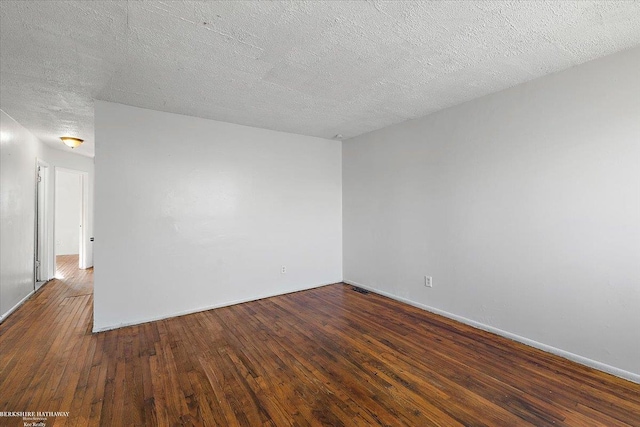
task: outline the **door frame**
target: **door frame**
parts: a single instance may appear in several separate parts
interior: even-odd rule
[[[53,226],[55,240],[55,215],[57,200],[57,185],[59,173],[69,173],[79,175],[80,179],[80,211],[79,256],[78,268],[83,269],[90,268],[90,264],[87,251],[90,237],[88,228],[89,214],[89,207],[88,203],[89,197],[89,176],[88,172],[59,167],[55,166],[55,173],[54,198],[54,228]],[[54,265],[56,261],[55,245],[54,244],[53,255]]]
[[[50,164],[36,157],[36,176],[35,201],[36,207],[34,227],[34,291],[38,282],[46,282],[54,277],[54,270],[52,253],[51,226],[50,220],[51,216],[51,172]],[[36,263],[39,257],[40,265],[39,272]],[[37,181],[40,176],[41,182]]]

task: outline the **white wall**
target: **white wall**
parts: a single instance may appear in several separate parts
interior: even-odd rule
[[[81,176],[77,174],[61,171],[57,171],[56,175],[55,212],[55,255],[70,255],[79,253],[79,248],[81,217]]]
[[[36,158],[40,154],[41,144],[37,138],[0,109],[0,320],[4,320],[7,314],[32,293],[34,289],[35,191]]]
[[[640,370],[640,51],[638,47],[433,114],[352,139],[343,143],[343,182],[344,280],[373,288],[423,307],[428,306],[516,336],[525,341],[638,381]],[[433,276],[434,288],[424,287],[424,275]]]
[[[96,133],[96,228],[95,313],[94,330],[101,330],[303,289],[342,280],[341,165],[341,142],[278,132],[102,102],[97,102],[95,111]],[[287,266],[287,274],[281,274],[282,265]]]

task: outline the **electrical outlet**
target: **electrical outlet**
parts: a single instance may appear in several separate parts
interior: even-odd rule
[[[430,276],[424,276],[424,283],[425,287],[433,287],[432,277]]]
[[[286,274],[287,272],[286,266],[282,266],[281,269],[281,274]]]

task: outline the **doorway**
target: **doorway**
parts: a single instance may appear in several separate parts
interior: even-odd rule
[[[72,258],[80,270],[87,268],[86,242],[87,236],[86,229],[87,219],[88,173],[79,171],[55,167],[55,184],[54,231],[54,250],[56,265],[62,258],[67,264]]]

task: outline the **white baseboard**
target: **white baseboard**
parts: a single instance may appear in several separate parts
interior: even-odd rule
[[[18,308],[28,299],[36,292],[32,290],[32,291],[28,293],[25,297],[16,304],[5,313],[0,316],[0,323],[1,323],[11,314]]]
[[[341,280],[336,282],[313,285],[307,285],[298,289],[282,292],[270,293],[248,298],[225,302],[193,309],[176,312],[170,314],[151,317],[129,322],[124,322],[119,324],[104,326],[96,328],[94,322],[93,333],[97,333],[140,324],[191,314],[234,305],[243,303],[297,292],[321,287],[343,282]]]
[[[398,296],[354,281],[344,280],[344,283],[363,288],[387,297],[433,313],[452,319],[479,329],[487,331],[530,346],[541,350],[567,359],[578,363],[613,375],[640,384],[640,374],[638,374],[617,368],[543,343],[541,343],[491,326],[457,315]]]

